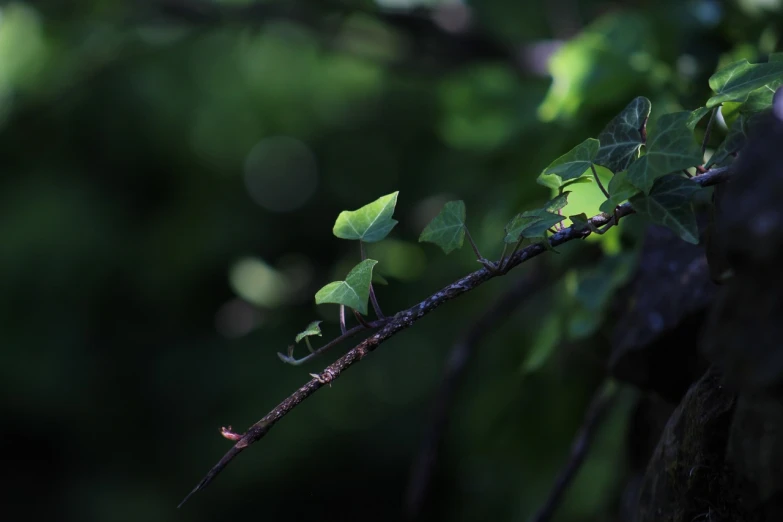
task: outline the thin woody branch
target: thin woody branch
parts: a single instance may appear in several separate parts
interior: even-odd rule
[[[537,243],[524,248],[509,257],[503,272],[490,270],[484,267],[443,288],[419,303],[387,319],[381,329],[351,349],[346,354],[323,370],[318,378],[313,378],[297,390],[251,427],[242,437],[219,461],[184,499],[179,506],[183,505],[191,496],[208,485],[238,454],[263,437],[281,419],[307,398],[323,386],[330,383],[346,370],[361,360],[383,343],[401,331],[411,326],[417,321],[441,305],[474,289],[491,279],[503,275],[509,270],[547,251],[547,247]],[[600,228],[635,212],[630,204],[626,203],[617,207],[614,215],[600,214],[588,220],[591,226],[577,230],[572,227],[566,228],[548,238],[550,247],[555,247],[576,239],[583,239],[592,233],[591,228]],[[723,182],[731,176],[732,168],[728,166],[709,170],[693,178],[694,182],[707,186]]]

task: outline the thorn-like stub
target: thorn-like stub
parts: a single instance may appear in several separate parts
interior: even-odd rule
[[[316,379],[319,383],[323,384],[327,384],[331,385],[332,380],[335,378],[335,374],[329,369],[327,369],[321,374],[310,373],[310,377],[311,376]]]
[[[242,435],[237,433],[233,431],[232,427],[230,425],[227,427],[221,427],[221,435],[225,438],[229,440],[235,441],[239,441],[242,437]]]

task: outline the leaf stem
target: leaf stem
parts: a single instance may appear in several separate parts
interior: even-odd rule
[[[362,316],[360,313],[355,310],[353,310],[353,312],[357,320],[363,327],[367,329],[371,329],[372,328],[371,324],[366,321]]]
[[[508,244],[504,241],[503,245],[503,249],[501,253],[501,255],[497,263],[498,267],[502,267],[503,264],[505,260],[505,256],[507,249]]]
[[[381,319],[386,318],[382,311],[377,300],[372,283],[370,283],[369,290],[369,294],[371,303],[378,318]]]
[[[339,307],[339,319],[341,331],[344,336],[346,333],[345,306],[342,303]]]
[[[484,259],[480,252],[469,231],[466,225],[462,224],[464,229],[468,240],[476,256],[478,261],[482,262]]]
[[[705,132],[701,149],[702,161],[705,161],[703,159],[710,137],[716,114],[718,107],[716,106],[712,111]]]
[[[286,363],[294,366],[298,366],[315,358],[328,350],[360,332],[366,330],[366,326],[359,325],[345,332],[340,336],[336,338],[319,348],[315,350],[310,354],[300,359],[294,359],[292,353],[287,357],[280,353],[277,354],[281,360]],[[368,324],[373,329],[381,327],[388,323],[390,319],[386,318],[381,320],[374,321]]]
[[[597,172],[593,163],[591,161],[590,165],[592,172],[597,183],[600,189],[607,199],[610,199],[610,195],[604,187]]]

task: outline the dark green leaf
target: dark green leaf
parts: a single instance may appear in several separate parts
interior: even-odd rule
[[[340,213],[335,223],[333,230],[334,235],[342,239],[361,240],[368,243],[383,240],[398,222],[391,218],[397,201],[398,192],[394,192],[379,199],[354,211],[344,211]]]
[[[562,209],[567,205],[568,201],[568,195],[571,193],[566,191],[567,192],[563,192],[551,200],[546,203],[541,209],[547,212],[556,212]]]
[[[598,140],[590,138],[575,147],[565,154],[555,160],[547,167],[543,171],[537,179],[538,183],[548,187],[558,189],[564,182],[578,178],[588,171],[593,160],[597,155],[600,145]]]
[[[627,178],[627,171],[624,171],[616,173],[611,180],[607,189],[611,197],[600,205],[600,211],[607,214],[613,214],[615,208],[633,196],[639,193],[639,189],[632,185]]]
[[[377,260],[365,259],[353,268],[348,274],[345,281],[340,281],[329,283],[318,291],[315,296],[316,304],[332,303],[345,305],[365,315],[367,314],[367,304],[369,297],[369,291],[373,268],[377,264]]]
[[[630,203],[639,214],[646,217],[655,223],[668,227],[684,240],[694,244],[698,244],[698,230],[696,220],[691,201],[694,194],[700,190],[700,186],[691,180],[677,174],[672,174],[657,180],[649,195],[640,194],[630,198]]]
[[[594,162],[605,167],[614,172],[625,170],[631,162],[637,158],[639,149],[644,142],[642,132],[650,113],[651,107],[650,101],[644,97],[637,97],[620,113],[608,123],[599,136],[600,148]]]
[[[589,219],[585,213],[580,213],[580,214],[569,216],[570,221],[571,219],[573,229],[576,231],[580,231],[590,227]]]
[[[701,163],[702,157],[700,148],[694,140],[692,131],[688,127],[687,123],[691,115],[687,110],[663,115],[657,120],[656,133],[648,145],[646,154],[640,158],[629,167],[627,178],[629,182],[646,193],[650,192],[655,180],[667,174],[689,168]]]
[[[319,326],[322,321],[318,320],[319,321],[314,321],[309,324],[306,329],[298,334],[295,339],[296,343],[298,343],[303,339],[310,336],[323,336]]]
[[[687,122],[687,127],[693,131],[698,124],[705,115],[709,113],[711,109],[706,107],[702,107],[691,112],[689,118]]]
[[[504,239],[505,243],[514,244],[521,238],[538,239],[544,238],[548,229],[564,220],[566,218],[560,215],[551,213],[544,210],[538,210],[534,211],[527,211],[514,217],[505,227],[506,235]]]
[[[745,102],[751,92],[778,81],[783,77],[783,62],[776,57],[772,62],[758,64],[751,64],[745,59],[732,63],[714,74],[709,80],[710,87],[717,94],[708,100],[707,107],[711,108],[725,102]]]
[[[431,242],[436,244],[447,254],[456,249],[462,247],[465,234],[465,230],[464,226],[466,217],[466,211],[464,202],[460,200],[446,203],[440,213],[428,224],[419,237],[419,242]]]

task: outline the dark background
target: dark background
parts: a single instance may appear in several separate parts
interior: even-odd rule
[[[0,16],[0,443],[3,466],[3,520],[224,520],[238,518],[293,520],[397,520],[447,352],[472,320],[531,269],[524,266],[437,310],[300,406],[178,512],[175,506],[231,445],[217,431],[228,424],[241,432],[346,349],[342,347],[303,367],[284,366],[276,357],[311,320],[321,319],[326,340],[339,333],[334,305],[315,306],[312,296],[323,284],[342,277],[358,259],[357,246],[330,234],[335,216],[399,189],[396,229],[369,252],[390,284],[376,289],[387,314],[412,305],[478,266],[467,247],[446,257],[432,245],[415,242],[430,217],[449,199],[465,199],[471,233],[487,257],[499,256],[503,225],[517,212],[545,201],[550,194],[534,180],[547,163],[599,130],[636,95],[651,98],[654,112],[698,108],[709,95],[707,79],[720,63],[774,52],[780,33],[773,2],[664,1],[436,2],[217,2],[97,0],[78,2],[1,3]],[[570,245],[543,258],[538,276],[547,280],[484,337],[459,390],[423,520],[526,520],[543,502],[603,370],[612,320],[611,296],[633,264],[638,224],[633,217],[612,237]],[[625,439],[635,392],[624,388],[556,520],[612,520],[621,498],[626,467]],[[613,282],[598,289],[574,291],[598,271]],[[547,58],[560,47],[560,60],[548,75]],[[591,36],[559,47],[587,28]],[[594,214],[599,200],[582,203]]]

